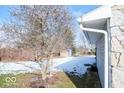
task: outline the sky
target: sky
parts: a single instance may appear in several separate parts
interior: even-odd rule
[[[70,10],[72,11],[73,15],[77,17],[82,16],[82,15],[87,13],[93,10],[98,7],[100,6],[96,5],[71,5],[73,6],[69,6]]]
[[[76,27],[75,31],[76,29],[75,33],[76,31],[76,36],[75,40],[76,42],[76,46],[83,46],[89,48],[90,48],[89,44],[83,32],[83,30],[82,32],[77,21],[77,17],[78,18],[87,13],[93,10],[98,7],[100,6],[94,5],[76,5],[74,6],[69,6],[70,10],[72,13],[75,18],[76,16],[75,22],[74,20],[75,24],[75,29]]]
[[[0,5],[0,23],[4,21],[9,18],[10,14],[9,16],[9,10],[8,6]]]
[[[81,30],[80,32],[80,28],[78,24],[76,19],[85,14],[93,10],[98,7],[100,6],[97,5],[69,5],[68,8],[69,6],[69,10],[75,18],[75,21],[74,21],[76,25],[75,24],[77,34],[76,35],[76,40],[77,44],[79,44],[84,43],[85,39],[86,39],[83,33],[82,32]],[[9,9],[11,6],[0,5],[0,23],[2,23],[9,19],[10,15],[9,13]],[[83,35],[83,38],[80,36]]]
[[[88,12],[93,10],[94,9],[98,7],[97,5],[71,5],[69,6],[70,10],[75,17],[79,17],[84,14]],[[0,5],[0,22],[3,21],[5,21],[5,19],[8,19],[10,15],[9,14],[9,7],[12,7],[10,6]]]

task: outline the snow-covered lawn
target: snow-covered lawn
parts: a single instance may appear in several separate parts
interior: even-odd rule
[[[84,66],[84,64],[92,64],[96,62],[95,57],[96,56],[83,56],[81,57],[73,57],[59,58],[53,59],[53,65],[51,69],[53,71],[61,71],[70,72],[74,72],[78,75],[80,75],[84,74],[87,70],[87,66]],[[39,64],[35,62],[31,61],[21,61],[17,62],[0,62],[0,74],[16,73],[30,73],[37,70],[42,70],[42,68],[40,68]]]

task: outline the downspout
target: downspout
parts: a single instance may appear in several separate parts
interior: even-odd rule
[[[108,88],[108,38],[107,31],[103,30],[94,29],[90,28],[84,28],[81,23],[80,26],[81,30],[92,32],[94,32],[104,34],[104,38],[105,40],[104,39],[105,43],[104,41],[105,45],[104,47],[105,51],[104,49],[105,55],[105,59],[104,57],[105,61],[105,65],[104,69],[105,67],[104,72],[104,88]]]
[[[112,71],[111,66],[111,38],[110,25],[110,18],[108,18],[107,21],[107,25],[108,39],[108,52],[109,50],[108,55],[108,67],[109,65],[108,70],[109,68],[108,73],[109,73],[108,76],[109,81],[108,82],[108,86],[110,89],[112,85],[111,84],[112,80],[112,76],[111,69]]]

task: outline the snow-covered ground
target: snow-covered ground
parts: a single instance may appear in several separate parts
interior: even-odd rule
[[[96,62],[95,57],[96,56],[83,56],[81,57],[73,57],[59,58],[53,59],[53,64],[51,68],[52,71],[61,71],[70,72],[74,72],[78,75],[80,75],[84,74],[87,70],[87,66],[84,66],[84,64],[92,64]],[[0,74],[16,73],[30,73],[37,70],[42,70],[42,68],[40,68],[39,64],[35,62],[31,61],[21,61],[19,62],[5,62],[7,63],[3,62],[0,62]]]

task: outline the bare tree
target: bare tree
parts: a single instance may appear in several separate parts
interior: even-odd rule
[[[36,56],[36,60],[40,65],[43,69],[44,68],[41,73],[44,74],[45,79],[47,75],[51,71],[49,70],[51,63],[52,65],[51,61],[53,57],[53,53],[55,53],[63,49],[71,48],[73,44],[74,35],[73,32],[73,26],[72,22],[73,18],[70,14],[66,6],[18,6],[13,8],[12,8],[10,12],[12,16],[10,23],[8,23],[4,24],[3,29],[6,33],[11,43],[12,42],[16,47],[25,49],[27,48],[31,48]],[[43,62],[46,61],[46,62],[44,65]]]

